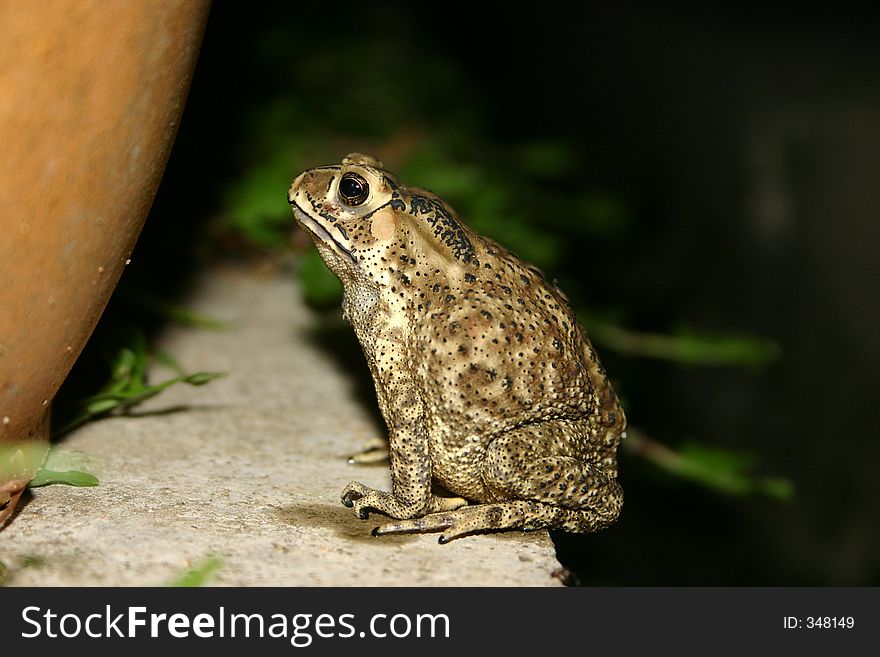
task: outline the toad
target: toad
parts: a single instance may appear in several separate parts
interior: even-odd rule
[[[379,405],[388,429],[392,491],[375,490],[353,480],[342,492],[342,502],[364,520],[376,511],[392,519],[374,530],[375,535],[440,531],[440,543],[475,532],[548,528],[581,533],[600,531],[615,522],[623,502],[615,454],[625,429],[625,417],[612,386],[565,295],[537,269],[492,240],[474,233],[441,197],[407,185],[372,157],[351,153],[340,164],[309,169],[293,180],[288,196],[296,221],[309,233],[326,265],[340,278],[344,289],[343,314],[357,335],[374,381]]]

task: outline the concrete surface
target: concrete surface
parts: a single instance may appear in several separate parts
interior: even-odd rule
[[[229,376],[200,387],[176,385],[137,409],[141,416],[112,418],[86,425],[61,442],[64,451],[85,454],[102,483],[93,489],[55,485],[32,490],[32,497],[0,536],[0,559],[6,564],[6,585],[153,585],[168,582],[211,553],[219,555],[223,564],[210,583],[222,585],[464,585],[559,586],[552,572],[560,567],[547,532],[471,536],[439,546],[436,535],[373,538],[370,533],[383,516],[361,521],[339,502],[340,491],[351,479],[390,489],[388,466],[350,466],[345,457],[383,431],[367,381],[359,373],[366,370],[349,328],[323,320],[304,306],[292,276],[228,266],[207,273],[188,305],[194,311],[231,322],[227,330],[172,328],[158,344],[190,371],[228,371]],[[157,382],[171,374],[157,366],[150,381]]]

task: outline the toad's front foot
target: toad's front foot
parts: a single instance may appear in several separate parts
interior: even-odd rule
[[[371,510],[379,512],[398,519],[405,519],[417,517],[424,514],[426,510],[423,504],[417,504],[407,503],[397,498],[391,493],[370,488],[356,481],[352,481],[344,489],[342,495],[342,503],[347,507],[354,508],[356,515],[361,519],[367,519]]]
[[[415,503],[404,501],[390,493],[368,487],[356,481],[352,481],[344,489],[342,495],[342,502],[346,507],[354,508],[356,515],[361,519],[368,519],[370,510],[382,513],[396,519],[406,519],[417,518],[433,512],[453,510],[467,505],[467,500],[457,497],[443,497],[432,495],[426,501]]]

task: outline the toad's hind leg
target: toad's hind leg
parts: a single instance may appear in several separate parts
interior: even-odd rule
[[[570,456],[545,455],[552,450],[553,428],[546,431],[533,427],[512,432],[493,441],[487,449],[481,475],[493,501],[391,523],[374,529],[374,535],[442,531],[440,543],[470,533],[511,529],[558,529],[575,533],[596,532],[612,524],[619,514],[623,499],[622,490],[615,477],[609,476],[596,465]]]
[[[473,505],[464,507],[453,511],[434,513],[418,518],[395,521],[375,528],[372,533],[376,536],[403,533],[422,533],[443,531],[439,539],[439,543],[446,543],[455,538],[478,532],[517,529],[529,530],[545,528],[560,528],[575,532],[585,530],[577,528],[583,526],[582,512],[565,509],[541,502],[517,500],[513,501]]]
[[[561,514],[556,520],[541,526],[579,533],[598,532],[614,522],[618,516],[623,503],[623,492],[616,478],[605,473],[598,464],[570,456],[554,455],[552,451],[553,427],[530,427],[519,429],[496,439],[489,446],[485,456],[482,474],[486,486],[496,499],[537,501],[575,514]]]

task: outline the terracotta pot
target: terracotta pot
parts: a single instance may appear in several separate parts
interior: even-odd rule
[[[11,513],[21,492],[41,463],[48,437],[48,414],[52,399],[91,333],[122,272],[156,192],[181,115],[208,14],[209,0],[107,2],[103,0],[43,0],[0,3],[0,262],[0,527]]]

